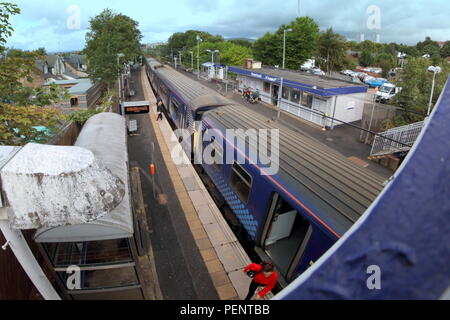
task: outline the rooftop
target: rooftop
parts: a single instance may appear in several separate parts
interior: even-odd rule
[[[290,70],[270,68],[266,67],[259,69],[247,69],[240,67],[229,67],[229,71],[232,72],[280,84],[282,77],[284,81],[283,85],[289,87],[305,91],[322,96],[332,96],[342,94],[363,93],[367,92],[367,87],[364,85],[359,85],[352,82],[334,78],[303,73],[304,72]]]
[[[94,86],[94,84],[91,79],[84,79],[62,80],[57,80],[51,79],[44,85],[47,86],[53,83],[57,85],[62,86],[68,85],[66,86],[72,85],[68,90],[70,94],[83,94],[87,92],[88,90]]]

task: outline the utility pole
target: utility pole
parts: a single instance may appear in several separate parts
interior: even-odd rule
[[[194,69],[194,55],[193,51],[190,51],[191,57],[191,67],[193,71]]]
[[[285,69],[286,52],[286,34],[287,32],[291,32],[293,30],[291,29],[286,29],[284,30],[283,39],[283,57],[282,68]]]
[[[365,143],[368,144],[369,142],[370,133],[372,128],[374,114],[375,110],[376,102],[376,96],[374,93],[373,98],[373,100],[371,116],[369,124],[368,131],[366,137]]]

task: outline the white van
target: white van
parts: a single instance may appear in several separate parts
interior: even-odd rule
[[[401,91],[401,88],[397,87],[393,84],[389,83],[385,83],[384,85],[380,87],[380,88],[376,94],[376,101],[378,102],[385,103],[390,100],[395,96]]]

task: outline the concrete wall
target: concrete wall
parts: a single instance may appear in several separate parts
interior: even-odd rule
[[[352,122],[361,121],[363,112],[366,94],[364,93],[357,94],[343,95],[337,97],[336,109],[335,118],[342,121],[350,123]],[[340,123],[335,124],[340,126]]]
[[[364,107],[362,119],[362,127],[368,130],[370,125],[370,131],[381,133],[383,130],[382,128],[385,121],[392,119],[397,115],[397,109],[396,107],[384,104],[376,103],[374,108],[372,103],[365,103]],[[374,135],[372,134],[368,135],[364,132],[361,133],[360,141],[365,143],[372,144],[374,139]],[[371,115],[373,110],[373,116]]]

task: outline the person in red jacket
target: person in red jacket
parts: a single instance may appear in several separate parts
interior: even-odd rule
[[[259,287],[264,287],[258,294],[259,298],[262,298],[274,288],[277,283],[278,275],[274,270],[274,265],[269,262],[263,262],[261,265],[253,263],[244,269],[244,273],[248,274],[249,276],[254,277],[250,285],[249,292],[245,300],[251,300],[254,295],[256,291]]]

